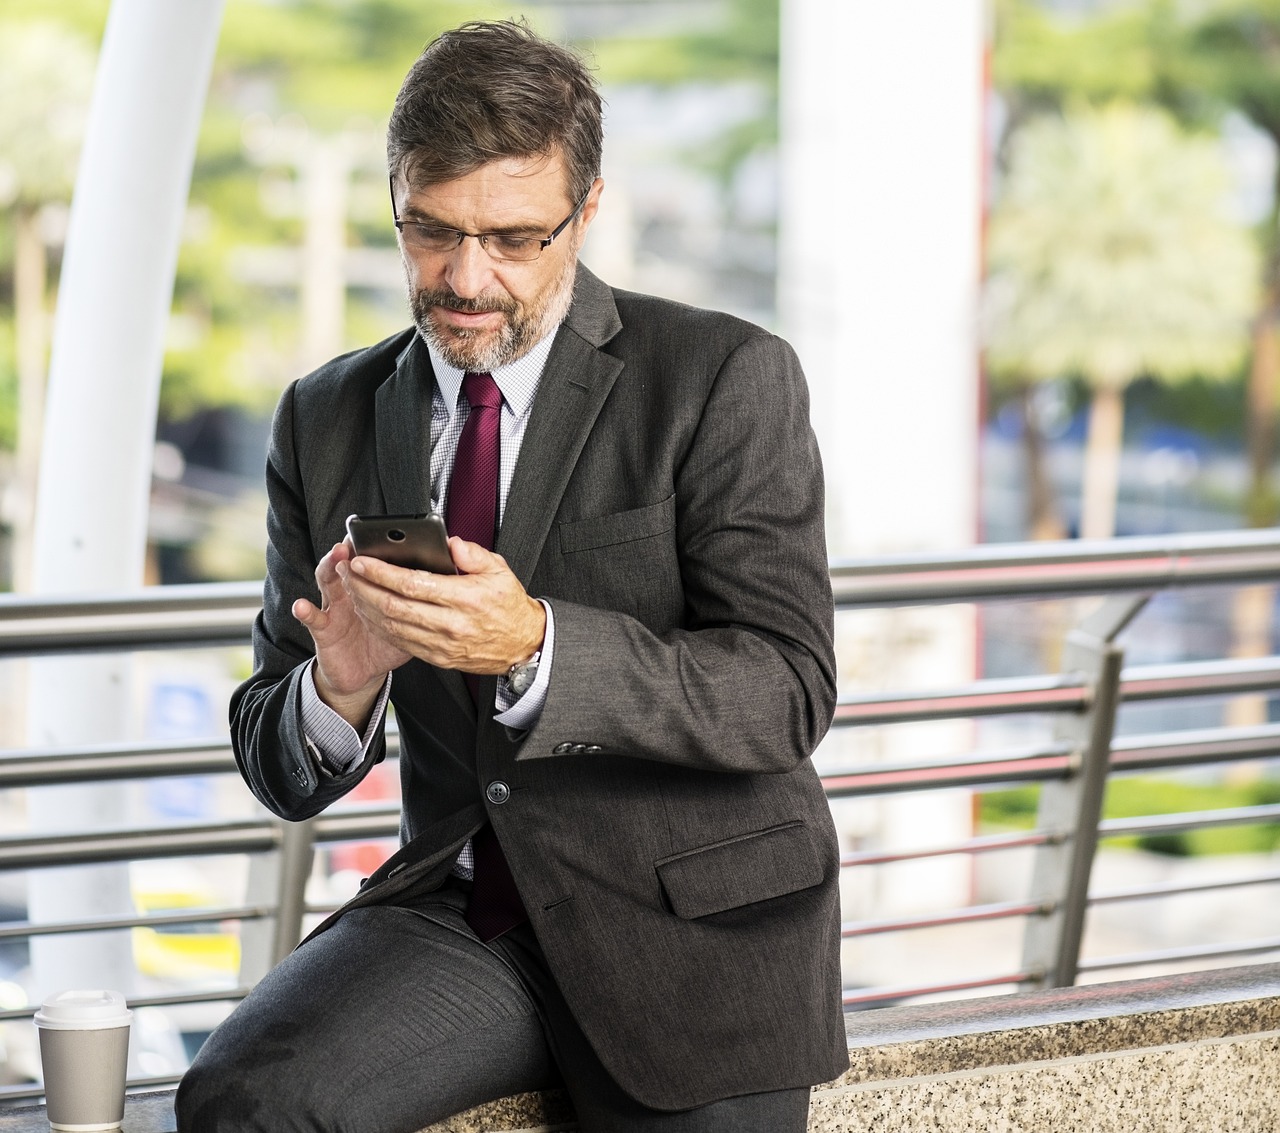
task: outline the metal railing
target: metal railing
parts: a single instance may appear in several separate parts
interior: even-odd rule
[[[1118,636],[1155,591],[1180,586],[1268,582],[1280,576],[1280,534],[1265,532],[1085,543],[982,547],[949,556],[904,556],[833,565],[831,574],[839,610],[1102,594],[1106,601],[1068,635],[1060,673],[975,681],[958,688],[842,696],[835,715],[836,729],[882,727],[947,719],[1049,713],[1057,723],[1051,739],[1025,751],[981,753],[904,764],[857,766],[823,777],[832,799],[975,787],[1040,784],[1039,816],[1032,830],[975,836],[952,845],[895,851],[859,848],[843,854],[842,869],[856,870],[950,855],[971,857],[1020,849],[1035,855],[1032,885],[1026,898],[928,914],[846,923],[842,933],[849,939],[948,925],[1018,919],[1024,922],[1024,944],[1018,969],[911,986],[856,989],[844,997],[850,1007],[1009,985],[1028,987],[1071,984],[1080,972],[1166,961],[1204,960],[1280,949],[1280,940],[1268,939],[1081,961],[1080,943],[1087,910],[1096,905],[1280,881],[1276,873],[1219,882],[1139,888],[1089,895],[1091,868],[1099,838],[1203,828],[1217,824],[1280,821],[1280,806],[1266,806],[1118,821],[1100,819],[1103,791],[1110,773],[1202,767],[1280,755],[1280,725],[1113,738],[1119,703],[1280,691],[1280,657],[1123,668]],[[239,986],[135,1000],[136,1007],[239,999],[269,964],[297,944],[306,915],[328,911],[305,903],[303,892],[315,844],[396,836],[398,807],[378,805],[336,808],[304,824],[285,824],[270,818],[82,834],[0,836],[0,871],[192,855],[249,854],[273,862],[270,884],[236,907],[34,924],[0,923],[0,941],[84,932],[239,921],[272,929],[260,961],[247,960]],[[244,644],[261,598],[258,583],[160,588],[122,597],[47,599],[0,597],[0,657]],[[0,753],[0,789],[235,772],[228,740],[124,744]],[[38,1088],[0,1088],[0,1101],[38,1095]],[[34,1007],[0,1011],[0,1022],[29,1018]]]

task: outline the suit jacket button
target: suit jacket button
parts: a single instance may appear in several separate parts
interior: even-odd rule
[[[598,754],[604,751],[602,746],[595,744],[588,744],[585,748],[584,754]]]
[[[486,791],[486,797],[491,804],[500,805],[506,802],[510,796],[510,789],[507,783],[500,780],[496,780],[487,785]]]
[[[552,749],[553,754],[566,754],[570,753],[574,745],[568,742],[561,742]]]

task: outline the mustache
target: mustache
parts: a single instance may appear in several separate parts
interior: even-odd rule
[[[414,298],[414,308],[422,313],[433,307],[440,306],[467,313],[478,313],[499,312],[509,315],[517,313],[518,307],[515,301],[509,297],[479,295],[471,298],[460,297],[447,288],[435,289],[429,288],[418,291]]]

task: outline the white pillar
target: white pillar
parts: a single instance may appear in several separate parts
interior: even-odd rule
[[[224,0],[114,0],[106,27],[71,212],[55,322],[37,505],[33,590],[43,594],[95,593],[134,589],[142,585],[157,400],[177,256],[197,138]],[[122,739],[132,726],[130,665],[127,657],[40,660],[32,665],[28,733],[32,745],[70,745]],[[128,993],[132,967],[128,933],[38,939],[32,944],[37,996],[64,986],[119,986]],[[129,904],[127,869],[121,867],[32,871],[29,889],[31,919],[45,922],[119,912]],[[28,800],[32,829],[37,832],[82,830],[118,824],[125,811],[123,787],[33,789]]]
[[[961,546],[972,542],[976,526],[976,456],[978,425],[976,314],[980,263],[985,27],[984,0],[782,0],[782,202],[779,303],[783,331],[799,351],[814,392],[814,417],[827,469],[831,551],[837,556]]]
[[[982,211],[985,0],[782,0],[780,318],[783,333],[797,348],[812,388],[813,416],[827,478],[829,548],[834,558],[960,547],[973,542],[977,524],[978,352],[976,329]],[[971,678],[975,653],[971,612],[947,608],[841,616],[839,643],[843,689],[957,684]],[[968,793],[956,792],[835,806],[846,844],[862,839],[884,848],[955,843],[970,832]],[[882,871],[879,885],[863,888],[867,875],[848,878],[845,916],[855,919],[964,903],[970,890],[965,860],[946,858]],[[967,727],[945,725],[832,735],[823,751],[839,760],[910,761],[968,745]],[[845,953],[857,982],[912,982],[933,973],[889,970],[905,952],[902,937],[889,936]]]

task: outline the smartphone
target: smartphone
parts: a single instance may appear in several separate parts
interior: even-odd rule
[[[438,513],[415,515],[352,515],[347,518],[346,529],[356,554],[378,558],[394,565],[444,574],[457,574],[447,544],[447,534],[444,522]]]

